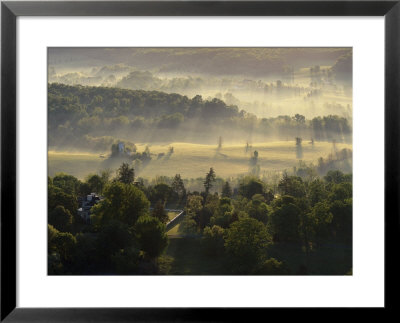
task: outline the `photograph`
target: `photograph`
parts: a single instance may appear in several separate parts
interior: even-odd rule
[[[47,275],[293,275],[353,275],[353,163],[353,47],[47,47],[47,208]]]

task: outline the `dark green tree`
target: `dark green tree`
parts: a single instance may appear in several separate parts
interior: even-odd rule
[[[94,193],[102,194],[105,183],[102,177],[96,174],[91,174],[93,175],[89,175],[86,179],[86,181],[89,186],[91,192],[96,192]]]
[[[117,171],[117,181],[118,181],[125,184],[132,184],[134,181],[134,175],[135,177],[134,168],[132,167],[130,167],[128,163],[123,163],[119,168]]]
[[[274,210],[271,214],[270,219],[270,224],[273,235],[274,241],[281,242],[299,242],[300,238],[299,228],[300,222],[301,209],[293,203],[289,196],[286,200],[284,196],[281,200],[283,200],[282,205]]]
[[[216,225],[215,225],[211,227],[208,226],[203,229],[202,243],[203,247],[206,254],[210,256],[215,256],[223,254],[224,250],[224,236],[225,230],[222,228]]]
[[[160,183],[160,184],[155,185],[152,190],[150,199],[153,204],[158,203],[156,202],[160,201],[164,204],[168,203],[172,193],[172,188],[168,185],[164,183]]]
[[[252,218],[246,218],[234,222],[226,232],[225,239],[225,247],[227,252],[231,258],[233,272],[241,274],[246,274],[250,273],[266,259],[267,251],[267,246],[271,243],[271,238],[264,224]]]
[[[233,210],[233,206],[231,204],[231,200],[225,197],[220,199],[218,204],[216,208],[214,205],[214,215],[211,217],[210,222],[211,225],[216,225],[221,227],[226,228],[232,223]]]
[[[186,190],[182,179],[180,174],[176,174],[171,185],[172,191],[177,195],[178,199],[178,203],[179,203],[183,200],[186,195]]]
[[[129,226],[133,226],[136,222],[138,218],[144,215],[147,215],[149,211],[150,203],[143,192],[138,188],[132,184],[124,184],[120,182],[115,182],[106,186],[104,193],[104,199],[98,204],[92,207],[93,218],[92,222],[96,225],[100,225],[107,222],[112,219],[118,220],[123,223],[127,224]]]
[[[80,181],[75,177],[74,176],[63,173],[57,173],[53,178],[52,182],[54,186],[59,188],[66,194],[71,195],[75,197],[79,192]]]
[[[73,221],[73,217],[69,210],[65,209],[63,206],[59,205],[57,207],[52,210],[49,214],[48,223],[58,230],[64,232],[71,232]]]
[[[263,194],[264,188],[264,183],[258,179],[254,177],[245,177],[239,184],[239,194],[247,198],[247,199],[251,199],[255,194]]]
[[[285,173],[278,185],[278,189],[281,193],[283,195],[289,195],[295,197],[304,197],[306,194],[305,186],[301,178],[302,177],[293,176],[289,176]]]
[[[54,186],[49,186],[48,191],[48,207],[49,213],[58,206],[62,206],[66,209],[72,214],[76,214],[78,207],[77,199],[72,195],[64,192],[59,188]]]
[[[168,244],[168,238],[166,234],[166,230],[165,225],[156,218],[148,216],[141,216],[138,220],[135,226],[135,231],[136,237],[141,248],[150,259],[154,259],[163,253]]]
[[[213,168],[210,168],[209,172],[206,175],[206,177],[204,183],[203,182],[205,189],[205,193],[206,197],[208,195],[210,190],[213,186],[213,184],[216,180],[216,176],[215,172]]]
[[[65,232],[58,232],[54,238],[52,239],[52,243],[54,246],[56,251],[59,255],[62,263],[64,267],[70,267],[71,263],[72,263],[75,251],[76,243],[76,239],[71,233]]]
[[[168,222],[169,218],[167,212],[165,211],[164,204],[160,201],[158,201],[155,206],[152,212],[151,216],[155,217],[156,218],[161,222],[165,224]]]
[[[232,196],[232,190],[230,185],[228,181],[226,181],[222,189],[222,196],[225,197],[231,198]]]
[[[264,199],[260,199],[256,198],[259,196],[261,197],[263,196],[257,194],[253,196],[252,201],[248,203],[247,208],[247,212],[249,216],[265,224],[267,224],[268,223],[269,215],[271,212],[270,207],[265,203]]]

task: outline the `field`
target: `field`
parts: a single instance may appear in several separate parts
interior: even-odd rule
[[[177,223],[176,225],[169,230],[167,232],[168,236],[171,237],[175,237],[179,235],[178,231],[180,224],[181,223]],[[180,213],[176,212],[171,212],[171,211],[167,213],[170,221],[174,218]]]
[[[152,179],[158,175],[173,176],[179,172],[183,178],[194,178],[203,177],[212,166],[217,174],[221,178],[235,177],[249,172],[249,160],[254,151],[258,151],[258,157],[261,173],[271,171],[290,169],[298,164],[295,142],[291,141],[282,141],[253,144],[251,148],[246,152],[245,144],[229,145],[224,145],[218,150],[216,145],[206,145],[186,143],[152,144],[148,144],[153,159],[145,166],[135,170],[137,176]],[[82,179],[87,175],[107,168],[116,169],[122,161],[113,161],[95,153],[73,153],[58,151],[48,151],[48,162],[49,176],[53,176],[59,172],[65,172]],[[327,157],[333,150],[332,143],[315,141],[314,145],[304,140],[302,146],[303,161],[316,163],[319,157]],[[352,148],[352,144],[336,143],[336,149]],[[138,151],[143,152],[147,144],[137,144]],[[174,149],[173,155],[168,156],[168,150],[171,145]]]

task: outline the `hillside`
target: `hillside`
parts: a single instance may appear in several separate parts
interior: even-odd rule
[[[286,140],[299,137],[340,142],[351,142],[351,122],[343,117],[332,115],[307,119],[303,115],[281,116],[273,118],[260,118],[243,110],[234,105],[228,105],[222,100],[216,98],[207,100],[198,95],[190,99],[186,96],[155,91],[131,90],[104,87],[72,86],[61,84],[49,84],[48,91],[49,145],[51,149],[61,150],[70,149],[101,151],[108,150],[112,144],[119,140],[133,143],[140,142],[165,142],[182,141],[196,143],[215,143],[221,135],[226,142],[261,142],[275,140]]]

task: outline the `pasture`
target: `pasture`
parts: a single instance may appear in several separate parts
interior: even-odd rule
[[[202,177],[213,167],[218,177],[226,178],[240,176],[248,173],[250,159],[255,150],[258,152],[258,163],[260,167],[260,173],[271,171],[277,171],[288,170],[297,165],[299,160],[296,154],[296,146],[294,140],[259,143],[254,144],[246,151],[246,143],[231,145],[222,145],[222,149],[217,149],[217,145],[210,145],[186,143],[151,144],[142,143],[137,145],[138,152],[143,152],[147,144],[148,145],[153,159],[147,164],[135,169],[136,176],[152,179],[158,176],[173,176],[178,173],[184,178],[195,178]],[[100,157],[99,153],[76,152],[72,153],[59,151],[48,151],[48,162],[49,176],[53,176],[59,172],[64,172],[82,179],[90,173],[96,173],[103,169],[109,168],[115,171],[122,161],[118,159],[114,160]],[[326,157],[333,152],[333,144],[326,142],[316,142],[312,144],[305,140],[302,144],[302,160],[307,163],[312,163],[316,164],[319,157]],[[352,144],[337,143],[335,147],[339,150],[343,148],[352,148]],[[167,151],[172,146],[174,151],[170,156]]]

